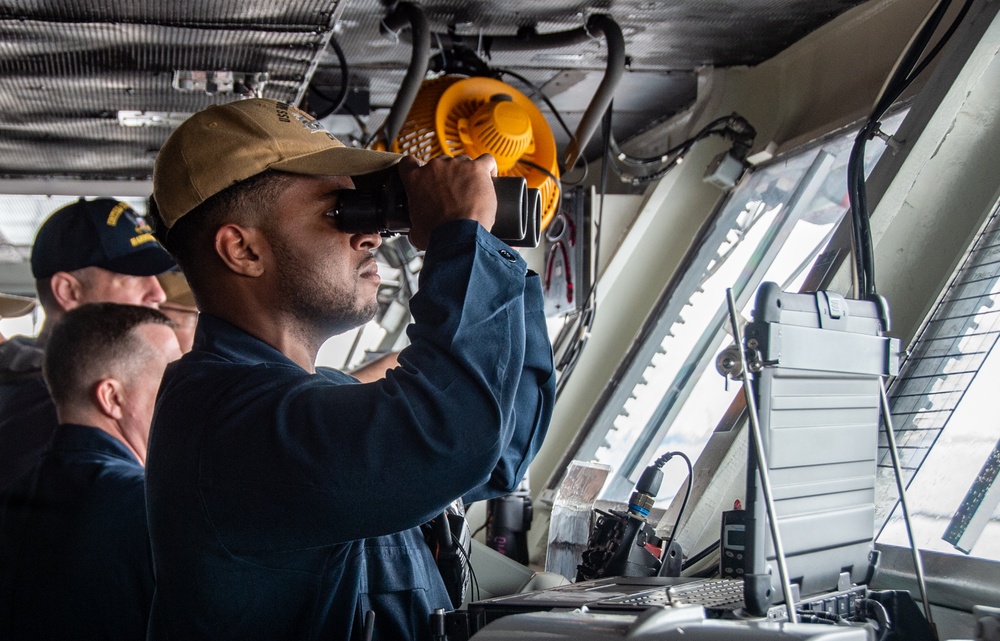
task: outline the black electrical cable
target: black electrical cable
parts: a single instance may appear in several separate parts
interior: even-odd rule
[[[594,222],[594,240],[592,244],[594,256],[595,274],[588,293],[584,299],[584,306],[579,316],[577,328],[578,334],[574,343],[569,346],[556,366],[561,372],[556,389],[556,397],[559,397],[571,375],[589,338],[595,315],[596,295],[599,278],[597,271],[600,265],[600,241],[603,212],[607,184],[608,162],[610,155],[610,136],[613,113],[613,100],[602,119],[602,133],[604,137],[604,145],[599,194],[600,202],[597,218]]]
[[[718,540],[691,557],[682,563],[681,569],[686,570],[719,550],[721,540]]]
[[[688,139],[672,147],[656,157],[640,158],[629,156],[619,149],[613,137],[611,141],[614,154],[615,169],[624,181],[632,185],[639,185],[660,179],[680,163],[697,142],[711,136],[724,136],[733,138],[734,142],[747,151],[753,143],[754,131],[747,121],[736,113],[716,119],[706,125]],[[653,165],[661,168],[650,174],[635,175],[633,171]],[[725,127],[719,127],[719,123],[725,123]]]
[[[874,618],[879,627],[879,636],[877,641],[885,641],[892,631],[892,623],[887,610],[883,604],[874,599],[867,598],[862,600],[862,604],[865,608],[866,614],[869,618]]]
[[[662,168],[650,174],[626,177],[629,176],[626,172],[620,170],[617,172],[626,182],[635,186],[651,182],[658,180],[664,176],[680,162],[686,155],[695,141],[690,140],[686,146],[673,157],[664,162]]]
[[[638,166],[664,164],[666,158],[674,155],[679,151],[685,148],[689,148],[694,142],[714,133],[724,133],[727,129],[712,130],[717,126],[728,121],[732,116],[728,115],[714,119],[688,139],[681,143],[656,156],[648,157],[634,157],[627,154],[618,147],[616,140],[612,137],[611,143],[613,152],[617,159],[625,163]]]
[[[330,106],[321,112],[315,114],[316,120],[321,120],[326,117],[339,111],[345,104],[348,96],[349,84],[349,68],[344,51],[335,38],[331,38],[330,43],[336,54],[340,68],[341,78],[341,84],[339,92],[336,97],[330,97],[316,85],[310,84],[310,89],[324,100],[329,102]]]
[[[718,575],[719,571],[717,566],[712,566],[694,573],[690,574],[687,578],[709,578],[714,577]]]
[[[677,158],[686,155],[695,143],[712,135],[724,136],[728,131],[724,128],[701,131],[654,159],[648,158],[640,159],[628,156],[619,149],[617,153],[613,148],[615,162],[630,168],[644,168],[650,166],[660,166],[664,165],[671,166],[676,163]]]
[[[548,176],[553,182],[557,191],[556,204],[554,211],[557,212],[561,210],[563,194],[561,183],[558,177],[540,165],[531,161],[524,159],[519,159],[515,162],[530,167]]]
[[[664,556],[669,553],[670,548],[676,537],[678,527],[691,494],[691,487],[693,483],[693,466],[688,456],[679,450],[674,452],[669,452],[668,455],[681,457],[686,463],[688,470],[688,474],[684,498],[679,509],[668,539],[663,549]]]
[[[950,7],[952,0],[941,0],[932,13],[920,28],[907,49],[903,54],[888,83],[872,111],[869,118],[876,120],[888,109],[915,78],[914,71],[920,62],[920,58]],[[929,62],[929,57],[924,59]]]
[[[831,613],[820,611],[800,610],[796,610],[800,623],[808,623],[832,625],[836,625],[844,622],[844,618]]]
[[[850,155],[848,172],[849,186],[849,197],[852,207],[852,217],[855,227],[854,232],[860,296],[867,297],[876,294],[873,251],[864,172],[864,152],[867,141],[873,138],[879,126],[879,120],[913,80],[912,72],[925,48],[948,8],[951,0],[941,0],[931,16],[924,24],[904,54],[864,125],[858,133]]]
[[[949,27],[936,44],[934,48],[927,54],[921,62],[914,70],[909,81],[910,82],[921,74],[933,59],[938,55],[945,45],[952,37],[960,24],[964,19],[975,0],[967,0],[964,4]]]
[[[558,122],[569,138],[570,143],[576,142],[576,137],[574,133],[567,124],[559,111],[542,89],[523,76],[508,69],[494,69],[497,73],[509,75],[519,80],[530,88],[534,94],[544,101],[551,111]],[[585,180],[588,174],[588,167],[585,160],[580,155],[577,159],[576,164],[580,164],[581,159],[583,162],[583,176],[579,179],[575,181],[568,181],[562,178],[559,179],[560,182],[572,186],[580,184]],[[561,175],[567,173],[575,168],[575,164],[574,167],[564,168],[560,168]]]
[[[558,177],[542,166],[532,161],[524,159],[519,159],[515,162],[518,164],[522,164],[537,170],[545,174],[554,181],[558,183],[559,181]]]
[[[867,126],[859,132],[851,149],[847,168],[848,194],[851,209],[853,242],[855,250],[854,258],[858,289],[856,294],[860,299],[869,294],[872,288],[868,281],[870,275],[874,277],[873,269],[867,259],[865,248],[870,247],[871,243],[865,241],[865,232],[870,226],[863,220],[867,217],[866,196],[864,182],[864,153],[867,136]]]
[[[560,182],[571,187],[583,184],[586,180],[589,174],[589,167],[582,155],[581,155],[576,164],[579,165],[581,160],[583,161],[582,165],[583,171],[582,176],[578,179],[571,181],[566,179],[565,175],[561,176]],[[576,167],[564,170],[567,173]]]
[[[466,551],[462,545],[457,545],[456,548],[464,558],[470,574],[471,583],[470,588],[473,592],[470,596],[470,600],[478,600],[481,596],[481,592],[476,574],[472,565],[469,553]]]
[[[848,190],[855,254],[854,258],[858,284],[857,294],[861,299],[876,295],[874,256],[866,190],[864,159],[866,142],[879,133],[880,119],[914,80],[940,52],[946,43],[954,34],[967,13],[972,0],[967,1],[940,39],[927,54],[923,55],[951,4],[951,0],[942,0],[924,23],[901,58],[883,91],[854,141],[848,163]]]

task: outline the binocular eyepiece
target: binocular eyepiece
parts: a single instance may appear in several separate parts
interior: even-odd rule
[[[346,233],[378,233],[384,236],[409,233],[411,225],[406,194],[397,170],[393,168],[378,175],[374,184],[340,192],[338,205],[333,214],[339,228]],[[525,179],[521,177],[494,177],[493,182],[498,204],[496,220],[491,233],[511,246],[520,247],[536,247],[540,239],[541,195],[539,190],[527,187]]]

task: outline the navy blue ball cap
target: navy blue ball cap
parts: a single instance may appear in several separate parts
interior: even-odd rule
[[[31,257],[32,273],[36,279],[45,279],[61,271],[69,272],[91,266],[100,267],[113,272],[136,276],[151,276],[160,274],[175,266],[173,259],[155,239],[147,222],[128,204],[111,198],[100,198],[89,200],[81,199],[54,211],[39,229],[33,245]]]

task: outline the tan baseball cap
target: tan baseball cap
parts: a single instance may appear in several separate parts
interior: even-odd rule
[[[33,298],[14,295],[4,293],[0,293],[0,318],[13,318],[22,316],[30,312],[36,306],[36,302]]]
[[[346,147],[308,114],[291,105],[269,99],[253,98],[210,107],[193,115],[173,132],[160,150],[154,166],[153,193],[160,215],[169,229],[183,216],[212,196],[236,183],[270,169],[308,175],[358,176],[386,169],[396,164],[403,156],[393,153]]]

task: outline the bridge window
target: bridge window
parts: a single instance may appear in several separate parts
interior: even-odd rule
[[[1000,204],[994,210],[918,334],[901,371],[889,390],[901,466],[908,486],[907,495],[915,541],[921,549],[1000,560],[1000,483],[995,482],[1000,471],[1000,445],[997,426],[997,388],[1000,381],[1000,349],[996,348],[1000,337]],[[893,488],[879,498],[878,515],[886,520],[878,542],[907,547],[909,543],[898,506],[890,460],[883,435],[879,471],[881,488]]]
[[[576,453],[575,458],[609,464],[614,472],[604,491],[603,499],[626,501],[642,469],[665,451],[682,450],[693,460],[699,455],[741,387],[725,380],[716,370],[715,358],[730,342],[725,292],[730,286],[745,317],[749,317],[755,290],[763,280],[778,282],[785,290],[811,289],[805,277],[830,258],[823,252],[847,210],[846,165],[855,131],[849,131],[760,167],[745,177],[720,209],[711,230],[702,238],[685,274],[658,304],[656,323],[646,335],[615,394]],[[681,489],[687,472],[683,465],[667,466],[658,502],[662,505]],[[885,148],[879,141],[868,144],[868,167],[872,166]],[[905,113],[899,113],[884,121],[885,131],[894,131]]]

